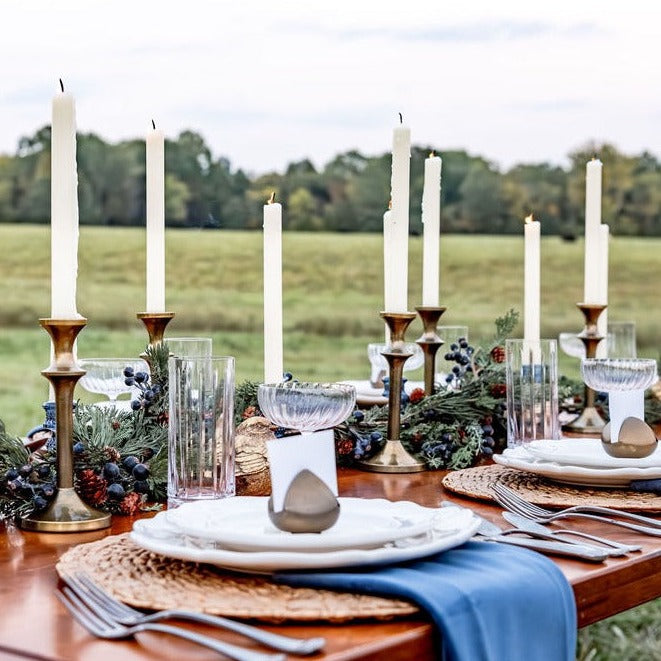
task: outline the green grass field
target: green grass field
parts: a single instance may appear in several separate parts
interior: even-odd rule
[[[382,241],[379,235],[349,234],[286,233],[283,240],[283,265],[285,368],[301,379],[368,378],[367,343],[383,339],[383,325],[377,313],[382,307]],[[196,334],[214,337],[214,353],[236,356],[237,380],[262,378],[262,234],[254,232],[168,230],[166,304],[177,316],[168,329],[169,336]],[[0,415],[9,430],[19,435],[44,419],[40,404],[47,398],[47,383],[39,372],[49,364],[49,340],[37,320],[50,314],[49,227],[0,224]],[[135,315],[144,309],[144,232],[138,229],[81,228],[77,308],[89,321],[78,341],[78,356],[133,356],[143,351],[147,335]],[[441,237],[441,303],[448,308],[441,323],[467,325],[473,345],[492,336],[494,320],[511,308],[520,309],[523,296],[523,238],[461,235]],[[658,303],[660,239],[615,238],[610,245],[610,319],[636,321],[640,355],[658,358],[661,345],[661,327]],[[542,336],[555,338],[560,331],[580,331],[583,321],[574,304],[583,297],[583,243],[565,243],[557,237],[544,237],[542,244]],[[581,631],[578,658],[582,661],[650,661],[661,658],[658,641],[661,605],[658,601]],[[409,307],[420,303],[421,239],[410,239]],[[577,376],[577,360],[562,356],[560,372]],[[420,321],[414,322],[408,336],[414,340],[421,331]],[[79,386],[75,396],[91,399]]]
[[[367,378],[366,343],[381,340],[384,328],[377,312],[382,308],[382,241],[379,235],[351,234],[286,233],[283,242],[285,368],[301,379]],[[262,234],[253,232],[168,230],[167,235],[167,306],[177,314],[167,331],[171,336],[193,334],[213,336],[215,353],[237,357],[237,380],[262,378]],[[36,320],[50,314],[49,227],[0,224],[0,292],[0,417],[18,434],[39,420],[48,385],[39,372],[48,365],[49,339]],[[143,350],[147,335],[135,315],[144,308],[144,232],[138,229],[82,227],[80,239],[77,309],[89,320],[77,343],[80,357],[137,355]],[[516,237],[474,236],[442,236],[441,247],[441,302],[448,307],[441,323],[467,325],[474,344],[492,336],[494,320],[511,308],[520,309],[523,293],[523,240]],[[611,245],[610,320],[636,320],[640,355],[658,357],[661,341],[657,307],[659,239],[614,238]],[[555,338],[560,331],[582,329],[582,319],[574,303],[582,298],[583,264],[582,240],[571,244],[551,236],[542,241],[542,336]],[[410,239],[409,306],[420,302],[421,239]],[[577,360],[562,357],[561,372],[577,375]],[[421,332],[420,321],[414,321],[408,335],[413,340]],[[87,397],[80,387],[76,394]]]

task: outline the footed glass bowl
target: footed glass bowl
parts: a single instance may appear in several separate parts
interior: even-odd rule
[[[583,359],[581,366],[581,373],[584,381],[591,388],[598,391],[618,391],[645,390],[658,380],[656,359],[620,358],[605,358],[603,359]]]
[[[308,432],[330,428],[345,420],[355,407],[356,391],[352,385],[333,383],[300,383],[291,381],[277,384],[263,384],[258,387],[258,400],[261,411],[272,423],[282,427],[303,432]]]

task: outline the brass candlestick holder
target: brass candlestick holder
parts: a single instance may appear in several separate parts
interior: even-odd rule
[[[110,514],[94,509],[83,502],[74,489],[73,460],[73,394],[77,380],[86,373],[76,363],[73,351],[75,339],[86,323],[86,319],[71,320],[41,319],[40,324],[51,336],[54,349],[53,363],[41,373],[51,382],[55,394],[56,414],[57,466],[57,492],[53,501],[45,511],[32,514],[20,521],[21,528],[43,532],[74,532],[95,530],[109,527],[111,522]]]
[[[596,392],[586,384],[584,391],[584,405],[580,414],[572,421],[563,425],[561,430],[579,434],[600,434],[606,423],[597,410],[595,406]],[[605,338],[598,333],[597,322],[606,305],[577,303],[577,306],[583,314],[585,319],[585,326],[583,330],[578,336],[585,345],[586,358],[595,358],[598,343]]]
[[[149,338],[149,345],[153,346],[162,342],[164,337],[165,328],[175,315],[175,313],[171,312],[153,313],[147,312],[137,313],[137,318],[141,319],[147,330]]]
[[[412,354],[405,350],[404,336],[407,328],[416,315],[409,312],[398,313],[380,312],[381,316],[386,322],[390,331],[390,344],[387,350],[382,353],[388,362],[390,375],[389,388],[387,439],[383,448],[375,456],[360,462],[359,466],[365,470],[374,472],[403,473],[418,472],[426,470],[426,465],[409,454],[402,444],[399,438],[400,430],[402,375],[404,363]]]
[[[423,334],[415,341],[421,348],[424,354],[424,373],[425,395],[434,395],[435,369],[435,360],[437,351],[443,344],[443,340],[437,335],[436,330],[437,325],[440,318],[446,310],[446,307],[430,306],[417,306],[416,309],[423,323]]]

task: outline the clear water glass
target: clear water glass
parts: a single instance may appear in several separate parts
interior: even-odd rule
[[[212,354],[212,339],[207,337],[172,337],[165,340],[171,355],[179,357],[205,356],[210,357]]]
[[[506,395],[507,443],[508,447],[517,447],[535,440],[560,438],[558,399],[557,341],[545,339],[533,344],[520,339],[507,339],[506,344],[506,378],[507,390]]]
[[[171,356],[168,363],[169,380],[168,479],[168,507],[175,507],[185,502],[203,499],[215,499],[235,495],[234,455],[234,382],[235,362],[233,357],[212,357],[196,356],[183,358]]]
[[[307,432],[331,428],[345,420],[354,409],[356,396],[355,388],[351,385],[335,383],[310,383],[290,381],[276,384],[261,384],[258,388],[258,400],[261,411],[272,423],[284,428]]]

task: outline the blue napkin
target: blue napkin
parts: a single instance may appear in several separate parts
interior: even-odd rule
[[[661,479],[650,479],[648,480],[635,480],[630,483],[630,488],[635,491],[644,492],[650,492],[661,495]]]
[[[349,569],[344,571],[281,573],[274,578],[289,585],[333,589],[405,598],[426,609],[440,632],[438,657],[450,661],[574,661],[577,629],[576,607],[572,588],[555,563],[539,553],[516,547],[483,542],[468,542],[462,546],[425,558],[394,566]]]

